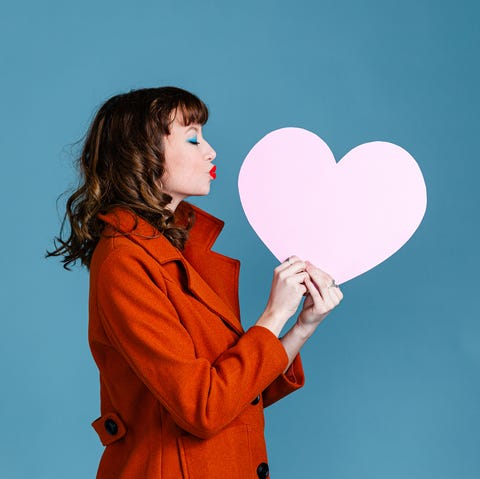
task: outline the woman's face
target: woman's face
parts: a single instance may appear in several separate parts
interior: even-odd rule
[[[170,134],[165,139],[165,172],[161,179],[164,192],[172,196],[172,201],[169,205],[170,209],[174,210],[182,200],[189,196],[200,196],[207,195],[210,190],[210,183],[215,177],[215,168],[212,163],[216,156],[216,152],[203,137],[201,125],[195,124],[183,126],[176,118],[170,128]]]

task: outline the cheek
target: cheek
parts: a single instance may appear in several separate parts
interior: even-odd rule
[[[183,157],[176,155],[178,156],[171,156],[165,159],[165,172],[170,178],[174,178],[178,175],[184,174],[186,167],[186,162],[181,158]]]

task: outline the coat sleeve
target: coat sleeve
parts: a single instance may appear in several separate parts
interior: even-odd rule
[[[109,341],[122,355],[135,373],[169,412],[180,427],[201,438],[207,438],[216,434],[234,419],[252,400],[256,395],[267,388],[281,373],[288,363],[288,357],[279,339],[266,328],[254,326],[244,333],[232,347],[223,352],[212,364],[205,358],[197,357],[192,339],[182,324],[173,305],[167,296],[165,284],[159,284],[158,272],[152,271],[152,259],[144,252],[134,247],[123,246],[112,251],[102,264],[96,278],[97,300],[97,312]],[[159,265],[154,263],[158,271]]]
[[[267,388],[262,394],[264,407],[268,407],[270,405],[302,387],[304,386],[305,380],[300,354],[298,354],[286,372],[278,376]]]

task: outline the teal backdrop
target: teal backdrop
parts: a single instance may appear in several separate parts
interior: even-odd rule
[[[212,115],[204,133],[217,152],[218,178],[209,197],[192,200],[227,222],[215,249],[242,260],[240,296],[244,325],[253,325],[265,305],[276,260],[249,227],[240,205],[236,181],[242,161],[253,144],[271,130],[287,126],[307,128],[325,139],[338,159],[355,146],[373,140],[393,141],[409,151],[418,161],[428,186],[429,204],[423,223],[405,247],[377,268],[343,286],[345,301],[322,325],[303,351],[307,381],[305,388],[266,410],[266,430],[272,478],[306,477],[336,479],[478,479],[480,475],[480,316],[478,311],[480,171],[478,154],[480,66],[479,2],[472,0],[420,0],[218,1],[81,1],[16,1],[3,5],[0,17],[1,86],[1,305],[0,477],[12,479],[94,478],[102,448],[90,424],[99,414],[98,375],[87,345],[88,273],[78,266],[73,273],[64,271],[57,259],[44,260],[44,253],[58,232],[65,199],[56,197],[77,182],[72,164],[82,137],[97,107],[109,96],[134,88],[173,84],[193,91],[208,103]]]

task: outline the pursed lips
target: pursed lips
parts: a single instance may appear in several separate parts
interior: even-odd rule
[[[212,179],[216,179],[216,165],[213,165],[213,166],[209,172],[209,173],[212,178]]]

